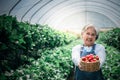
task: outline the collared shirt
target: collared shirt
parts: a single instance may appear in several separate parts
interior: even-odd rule
[[[104,63],[106,58],[105,47],[104,46],[100,44],[96,44],[95,49],[96,50],[94,50],[96,55],[99,56],[100,62],[100,66],[101,68]],[[77,67],[80,62],[80,54],[81,48],[83,45],[75,45],[77,46],[73,47],[72,52],[72,60],[75,65],[76,65]],[[89,52],[92,48],[92,46],[89,47],[85,46],[84,47],[84,49]]]

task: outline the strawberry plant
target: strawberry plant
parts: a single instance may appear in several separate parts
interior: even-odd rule
[[[23,22],[18,22],[15,17],[3,15],[4,16],[0,16],[0,51],[0,74],[0,80],[2,75],[2,79],[12,79],[14,78],[9,76],[11,75],[6,74],[6,71],[8,74],[12,70],[14,70],[23,65],[26,65],[31,62],[31,58],[33,60],[37,60],[38,58],[42,58],[44,54],[42,54],[43,51],[47,49],[54,49],[54,48],[68,44],[75,39],[77,38],[73,36],[75,35],[70,34],[62,33],[51,28],[47,25],[40,25],[36,24],[34,25],[29,23]],[[41,64],[41,69],[46,70],[46,67],[44,67]],[[40,73],[37,71],[34,72],[36,73],[32,75],[35,75]],[[57,63],[57,67],[59,63],[52,61],[55,63],[55,68]],[[15,73],[14,76],[22,75],[20,72],[20,75]],[[35,76],[32,78],[36,79],[37,77]],[[32,68],[33,72],[35,71]],[[48,72],[43,73],[45,74]],[[3,77],[4,72],[5,74]],[[48,75],[50,75],[51,74],[46,74]],[[53,72],[56,73],[56,72],[57,71]],[[22,77],[25,78],[25,77],[26,76]],[[55,75],[54,77],[56,77]],[[47,68],[48,70],[48,67]]]
[[[118,49],[119,51],[120,49],[120,45],[119,47],[120,41],[120,28],[114,28],[114,29],[101,33],[100,40],[104,42],[106,44],[110,46],[112,46]]]
[[[97,42],[98,42],[104,45],[106,50],[106,59],[105,63],[102,68],[103,73],[105,78],[107,79],[105,80],[119,80],[120,79],[119,74],[120,76],[120,68],[119,70],[120,66],[120,54],[119,56],[120,53],[118,47],[116,47],[114,46],[114,42],[112,43],[113,42],[109,43],[110,40],[107,42],[106,40],[110,39],[111,35],[110,37],[109,35],[108,37],[109,34],[110,35],[110,34],[111,33],[113,34],[111,34],[112,35],[116,35],[116,31],[114,34],[114,31],[112,32],[112,30],[109,31],[111,32],[109,33],[108,34],[107,36],[106,34],[108,33],[106,32],[102,32],[104,33],[100,34],[100,37]],[[116,39],[114,37],[120,36],[118,35],[116,36],[114,36],[112,40]],[[118,45],[119,40],[115,42],[117,43]],[[119,28],[117,31],[119,32]],[[109,45],[110,44],[112,45]]]
[[[11,69],[15,69],[19,66],[21,65],[19,64],[23,64],[24,60],[22,62],[21,60],[21,56],[23,52],[22,52],[25,47],[21,44],[24,44],[25,42],[23,38],[23,34],[19,34],[18,32],[20,31],[19,28],[18,23],[16,19],[17,18],[15,18],[11,16],[2,15],[4,16],[0,16],[0,46],[1,44],[0,49],[0,72],[3,72],[7,70],[9,71]],[[18,63],[15,62],[17,61]]]

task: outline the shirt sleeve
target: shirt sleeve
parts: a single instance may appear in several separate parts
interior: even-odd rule
[[[80,62],[80,45],[76,45],[78,46],[73,47],[72,52],[72,60],[75,65],[76,65],[77,67]]]
[[[96,50],[95,51],[97,52],[95,52],[97,56],[98,54],[100,61],[100,69],[102,67],[105,62],[106,58],[106,56],[105,47],[99,44],[97,45],[96,46]]]

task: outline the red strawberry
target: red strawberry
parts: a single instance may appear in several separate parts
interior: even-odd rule
[[[96,62],[96,59],[93,59],[92,62]]]
[[[93,54],[89,54],[89,56],[95,56]]]
[[[88,59],[89,59],[90,55],[88,55],[84,56]]]
[[[97,56],[94,57],[96,58],[94,59],[99,60],[99,57]]]
[[[86,57],[82,57],[82,61],[86,61],[87,60]]]

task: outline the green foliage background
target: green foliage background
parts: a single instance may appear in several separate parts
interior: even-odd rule
[[[105,76],[106,79],[109,80],[120,80],[120,45],[119,47],[120,41],[120,34],[119,36],[120,32],[120,28],[115,28],[106,32],[101,32],[100,35],[98,42],[104,45],[106,49],[106,53],[107,57],[106,55],[106,61],[103,67],[103,72]]]

